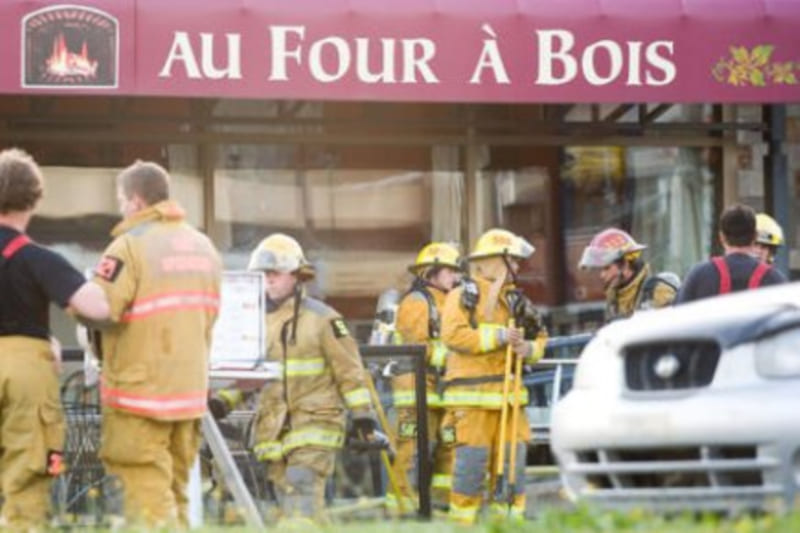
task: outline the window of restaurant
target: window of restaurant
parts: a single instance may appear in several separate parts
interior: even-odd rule
[[[594,234],[607,227],[618,227],[626,230],[639,242],[649,245],[645,255],[654,272],[666,270],[674,272],[683,277],[692,265],[708,256],[712,246],[710,229],[713,225],[713,187],[715,174],[709,159],[712,153],[709,149],[685,147],[565,147],[562,171],[562,213],[567,271],[567,301],[599,300],[603,298],[602,286],[594,273],[580,270],[578,264],[582,251]]]
[[[748,205],[760,212],[767,210],[768,202],[765,186],[766,172],[765,158],[769,155],[769,147],[764,137],[764,132],[759,129],[739,129],[735,133],[736,144],[734,156],[734,186],[736,199]],[[800,218],[794,215],[800,211],[800,199],[796,193],[800,188],[800,105],[785,105],[786,117],[786,137],[781,156],[786,156],[789,206],[788,213],[789,222],[782,227],[788,254],[789,278],[797,278],[800,273]],[[741,123],[754,123],[763,119],[765,109],[760,105],[738,105],[731,107],[737,121]]]
[[[459,170],[459,149],[451,146],[395,146],[294,144],[242,145],[225,144],[218,147],[214,176],[214,213],[215,239],[229,268],[244,268],[250,253],[260,240],[272,232],[284,232],[298,238],[318,273],[310,291],[324,298],[347,316],[371,317],[374,312],[375,297],[389,287],[402,288],[407,284],[405,269],[423,244],[433,239],[459,242],[464,173]]]
[[[533,244],[536,250],[532,258],[523,264],[518,281],[529,296],[537,303],[552,306],[560,302],[558,270],[560,249],[557,226],[554,217],[558,215],[556,196],[559,151],[558,147],[482,145],[476,148],[477,212],[474,216],[478,217],[477,227],[482,231],[492,227],[503,227],[523,236]]]
[[[797,193],[800,189],[800,105],[787,105],[787,141],[785,146],[788,159],[790,194],[791,202],[789,210],[789,215],[792,222],[788,228],[784,228],[786,241],[789,251],[789,266],[795,280],[800,276],[800,219],[797,215],[800,211],[800,198]]]
[[[409,281],[406,269],[422,245],[434,239],[455,242],[467,253],[475,237],[490,227],[503,226],[528,238],[538,249],[521,274],[521,282],[534,301],[564,315],[558,333],[592,325],[574,317],[601,309],[603,296],[597,278],[577,269],[579,255],[594,233],[607,226],[621,226],[650,247],[646,255],[656,271],[671,270],[681,275],[711,251],[716,187],[720,181],[719,150],[699,128],[692,137],[607,134],[583,129],[582,121],[595,115],[636,127],[635,106],[478,106],[225,100],[127,99],[86,98],[60,99],[2,97],[0,106],[20,115],[19,122],[38,129],[14,143],[28,149],[43,166],[48,182],[47,196],[30,228],[33,237],[61,252],[81,269],[92,266],[109,240],[108,232],[118,219],[114,181],[117,171],[138,158],[158,161],[172,173],[175,196],[187,209],[190,222],[212,235],[228,269],[245,268],[251,250],[268,234],[280,230],[298,238],[319,273],[311,291],[325,299],[349,318],[366,322],[372,317],[377,296],[388,288],[405,288]],[[707,106],[650,106],[647,116],[663,127],[686,120],[711,121]],[[54,329],[66,344],[74,344],[69,320],[54,313]],[[94,128],[93,142],[72,141],[66,128]],[[37,121],[61,120],[57,129]],[[557,115],[563,120],[554,127],[546,121]]]

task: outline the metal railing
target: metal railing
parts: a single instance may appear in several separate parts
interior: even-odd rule
[[[62,523],[84,525],[107,525],[107,514],[120,512],[119,489],[110,484],[99,459],[101,412],[98,388],[85,386],[83,370],[75,370],[63,381],[61,392],[67,423],[67,431],[64,453],[69,470],[55,482],[54,495],[55,509]],[[266,514],[270,492],[267,487],[255,487],[260,483],[267,483],[262,464],[257,461],[249,449],[249,435],[253,411],[234,412],[230,424],[227,420],[220,424],[220,438],[208,439],[201,452],[204,474],[215,477],[211,481],[217,515],[224,516],[226,511],[219,505],[227,498],[240,507],[234,493],[246,490],[254,497],[262,514]],[[381,367],[390,360],[409,360],[414,369],[417,424],[417,445],[420,450],[429,450],[428,418],[426,396],[426,348],[422,345],[388,346],[364,346],[359,347],[366,368]],[[418,453],[417,483],[419,502],[417,512],[421,519],[430,519],[432,515],[430,492],[432,465],[430,456]],[[220,485],[227,485],[220,472],[229,469],[229,465],[211,465],[211,461],[218,462],[219,443],[227,440],[244,486],[225,486],[223,495],[219,494]],[[364,461],[372,470],[372,499],[385,497],[385,472],[377,460]],[[83,361],[82,350],[66,349],[63,355],[64,362],[74,363]],[[391,394],[380,395],[384,409],[391,409]],[[381,450],[368,448],[363,451],[371,458]],[[340,484],[348,484],[349,480],[340,478],[335,481]],[[347,472],[348,468],[338,468],[337,472]]]
[[[68,423],[65,455],[69,471],[56,482],[54,493],[56,508],[67,523],[73,522],[70,517],[82,516],[78,523],[89,521],[97,525],[103,524],[104,514],[119,511],[118,490],[109,486],[98,457],[101,415],[97,388],[84,386],[82,371],[75,371],[62,384],[62,398]],[[382,379],[381,369],[391,360],[400,360],[413,369],[415,376],[415,388],[418,450],[428,450],[431,439],[428,428],[426,347],[422,345],[381,346],[361,345],[360,351],[366,367],[377,379],[381,404],[387,412],[393,409],[391,395]],[[255,499],[262,514],[266,514],[270,492],[268,488],[259,486],[267,483],[262,464],[257,461],[249,449],[249,438],[252,409],[233,413],[230,421],[220,424],[223,436],[228,442],[247,490]],[[562,388],[562,382],[577,362],[581,351],[592,335],[581,334],[565,337],[556,337],[549,340],[545,355],[531,374],[526,375],[524,382],[529,389],[552,379],[546,404],[549,408],[567,391]],[[418,500],[417,517],[428,520],[432,515],[431,487],[433,460],[428,453],[417,453],[416,481]],[[380,503],[386,492],[386,472],[376,457],[380,450],[367,450],[371,460],[365,462],[371,470],[371,500]],[[218,476],[210,462],[214,457],[206,444],[201,456],[205,476]],[[226,481],[214,477],[211,488],[224,491],[228,496],[217,495],[215,501],[218,505],[236,491],[224,486]],[[72,362],[82,361],[82,351],[71,349],[65,351],[65,361]],[[529,470],[530,474],[550,473],[554,468],[540,466]],[[537,425],[532,422],[532,428],[547,431],[550,423]],[[225,515],[224,508],[216,507],[218,517]],[[362,507],[345,504],[339,510]],[[340,477],[336,479],[339,484],[350,482]],[[388,434],[394,428],[382,428]],[[337,472],[343,472],[348,468],[339,468]]]

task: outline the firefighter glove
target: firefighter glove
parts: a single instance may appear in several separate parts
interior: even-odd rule
[[[225,401],[217,397],[211,397],[208,401],[208,408],[215,420],[221,420],[225,418],[230,411],[229,407]]]
[[[371,439],[376,428],[376,421],[370,416],[358,416],[353,418],[351,434],[354,438],[362,440],[367,440]]]
[[[477,285],[474,280],[469,279],[465,279],[463,283],[463,290],[461,296],[461,305],[466,309],[471,311],[476,309],[479,299],[479,290]]]
[[[516,290],[508,293],[508,299],[512,314],[518,326],[522,328],[524,332],[524,338],[530,340],[535,339],[542,329],[542,322],[540,314],[531,301],[520,291]]]
[[[243,399],[243,393],[238,389],[220,389],[208,400],[208,407],[215,419],[218,420],[224,419]]]

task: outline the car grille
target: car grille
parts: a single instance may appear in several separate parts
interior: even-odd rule
[[[571,484],[580,481],[574,488],[585,487],[578,495],[599,502],[649,502],[659,505],[673,503],[679,508],[693,498],[709,498],[704,502],[694,502],[700,506],[715,502],[722,504],[728,499],[757,501],[766,496],[780,494],[781,488],[768,482],[768,471],[779,469],[778,459],[758,456],[756,445],[714,445],[689,447],[614,449],[593,449],[576,452],[575,461],[565,467],[565,473]]]
[[[682,342],[656,343],[629,346],[624,349],[625,375],[628,389],[634,391],[650,391],[697,388],[707,386],[712,380],[720,355],[720,346],[714,341],[684,341]]]

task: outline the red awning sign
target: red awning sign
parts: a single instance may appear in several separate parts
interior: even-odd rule
[[[0,6],[0,64],[0,93],[88,93],[282,99],[502,102],[800,102],[800,1],[776,0],[565,0],[549,3],[531,0],[405,0],[399,3],[361,0],[203,0],[97,0],[88,5],[8,0]]]

